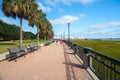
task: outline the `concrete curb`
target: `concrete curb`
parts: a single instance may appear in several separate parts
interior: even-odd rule
[[[9,52],[4,53],[0,54],[0,61],[1,61],[8,58],[9,56]]]

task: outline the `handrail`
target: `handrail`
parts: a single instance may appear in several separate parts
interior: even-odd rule
[[[89,59],[87,61],[88,66],[95,75],[101,80],[120,80],[120,60],[115,59],[101,53],[90,49],[89,48],[78,45],[71,42],[66,41],[64,40],[65,43],[69,46],[70,46],[71,50],[72,48],[73,50],[79,57],[80,58],[84,61],[84,57],[85,58]],[[88,57],[86,57],[82,56],[84,55]],[[86,54],[90,54],[91,55],[86,55]]]
[[[87,49],[91,52],[94,53],[107,59],[111,61],[112,62],[116,63],[116,64],[120,65],[120,60],[115,59],[108,56],[96,51]]]

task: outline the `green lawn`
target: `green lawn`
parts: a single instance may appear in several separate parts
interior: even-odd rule
[[[99,40],[72,40],[73,43],[76,43],[82,46],[86,47],[90,47],[94,50],[101,53],[106,55],[117,59],[120,60],[120,41],[112,41],[108,40],[110,41],[106,40],[101,40],[103,41]]]
[[[8,48],[13,48],[19,46],[19,40],[14,40],[16,41],[0,41],[0,54],[6,52],[8,52]],[[38,42],[35,40],[23,40],[23,46],[27,46],[28,48],[29,45],[36,44]],[[44,43],[46,41],[44,40],[40,40],[40,43]]]

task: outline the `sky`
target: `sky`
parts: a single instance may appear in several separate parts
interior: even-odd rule
[[[64,37],[64,35],[67,39],[68,33],[68,23],[70,23],[70,37],[73,38],[81,39],[90,38],[94,39],[103,38],[120,38],[120,0],[36,0],[37,4],[39,5],[39,9],[43,10],[43,11],[46,15],[47,18],[51,23],[53,27],[53,30],[55,34],[55,37]],[[4,21],[5,22],[19,26],[21,24],[19,24],[20,22],[18,18],[14,19],[9,17],[7,17],[3,14],[1,8],[0,10],[0,19]],[[24,20],[23,23],[23,30],[26,31],[32,31],[35,35],[37,31],[35,26],[33,29],[32,27],[28,26],[28,21]],[[2,3],[2,0],[0,0],[0,3]]]

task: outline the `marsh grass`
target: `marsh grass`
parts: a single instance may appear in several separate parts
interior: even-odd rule
[[[120,60],[120,41],[116,41],[106,40],[72,40],[73,43],[76,43],[80,45],[85,47],[89,47],[96,51],[111,57],[114,58],[115,58],[119,60]]]

